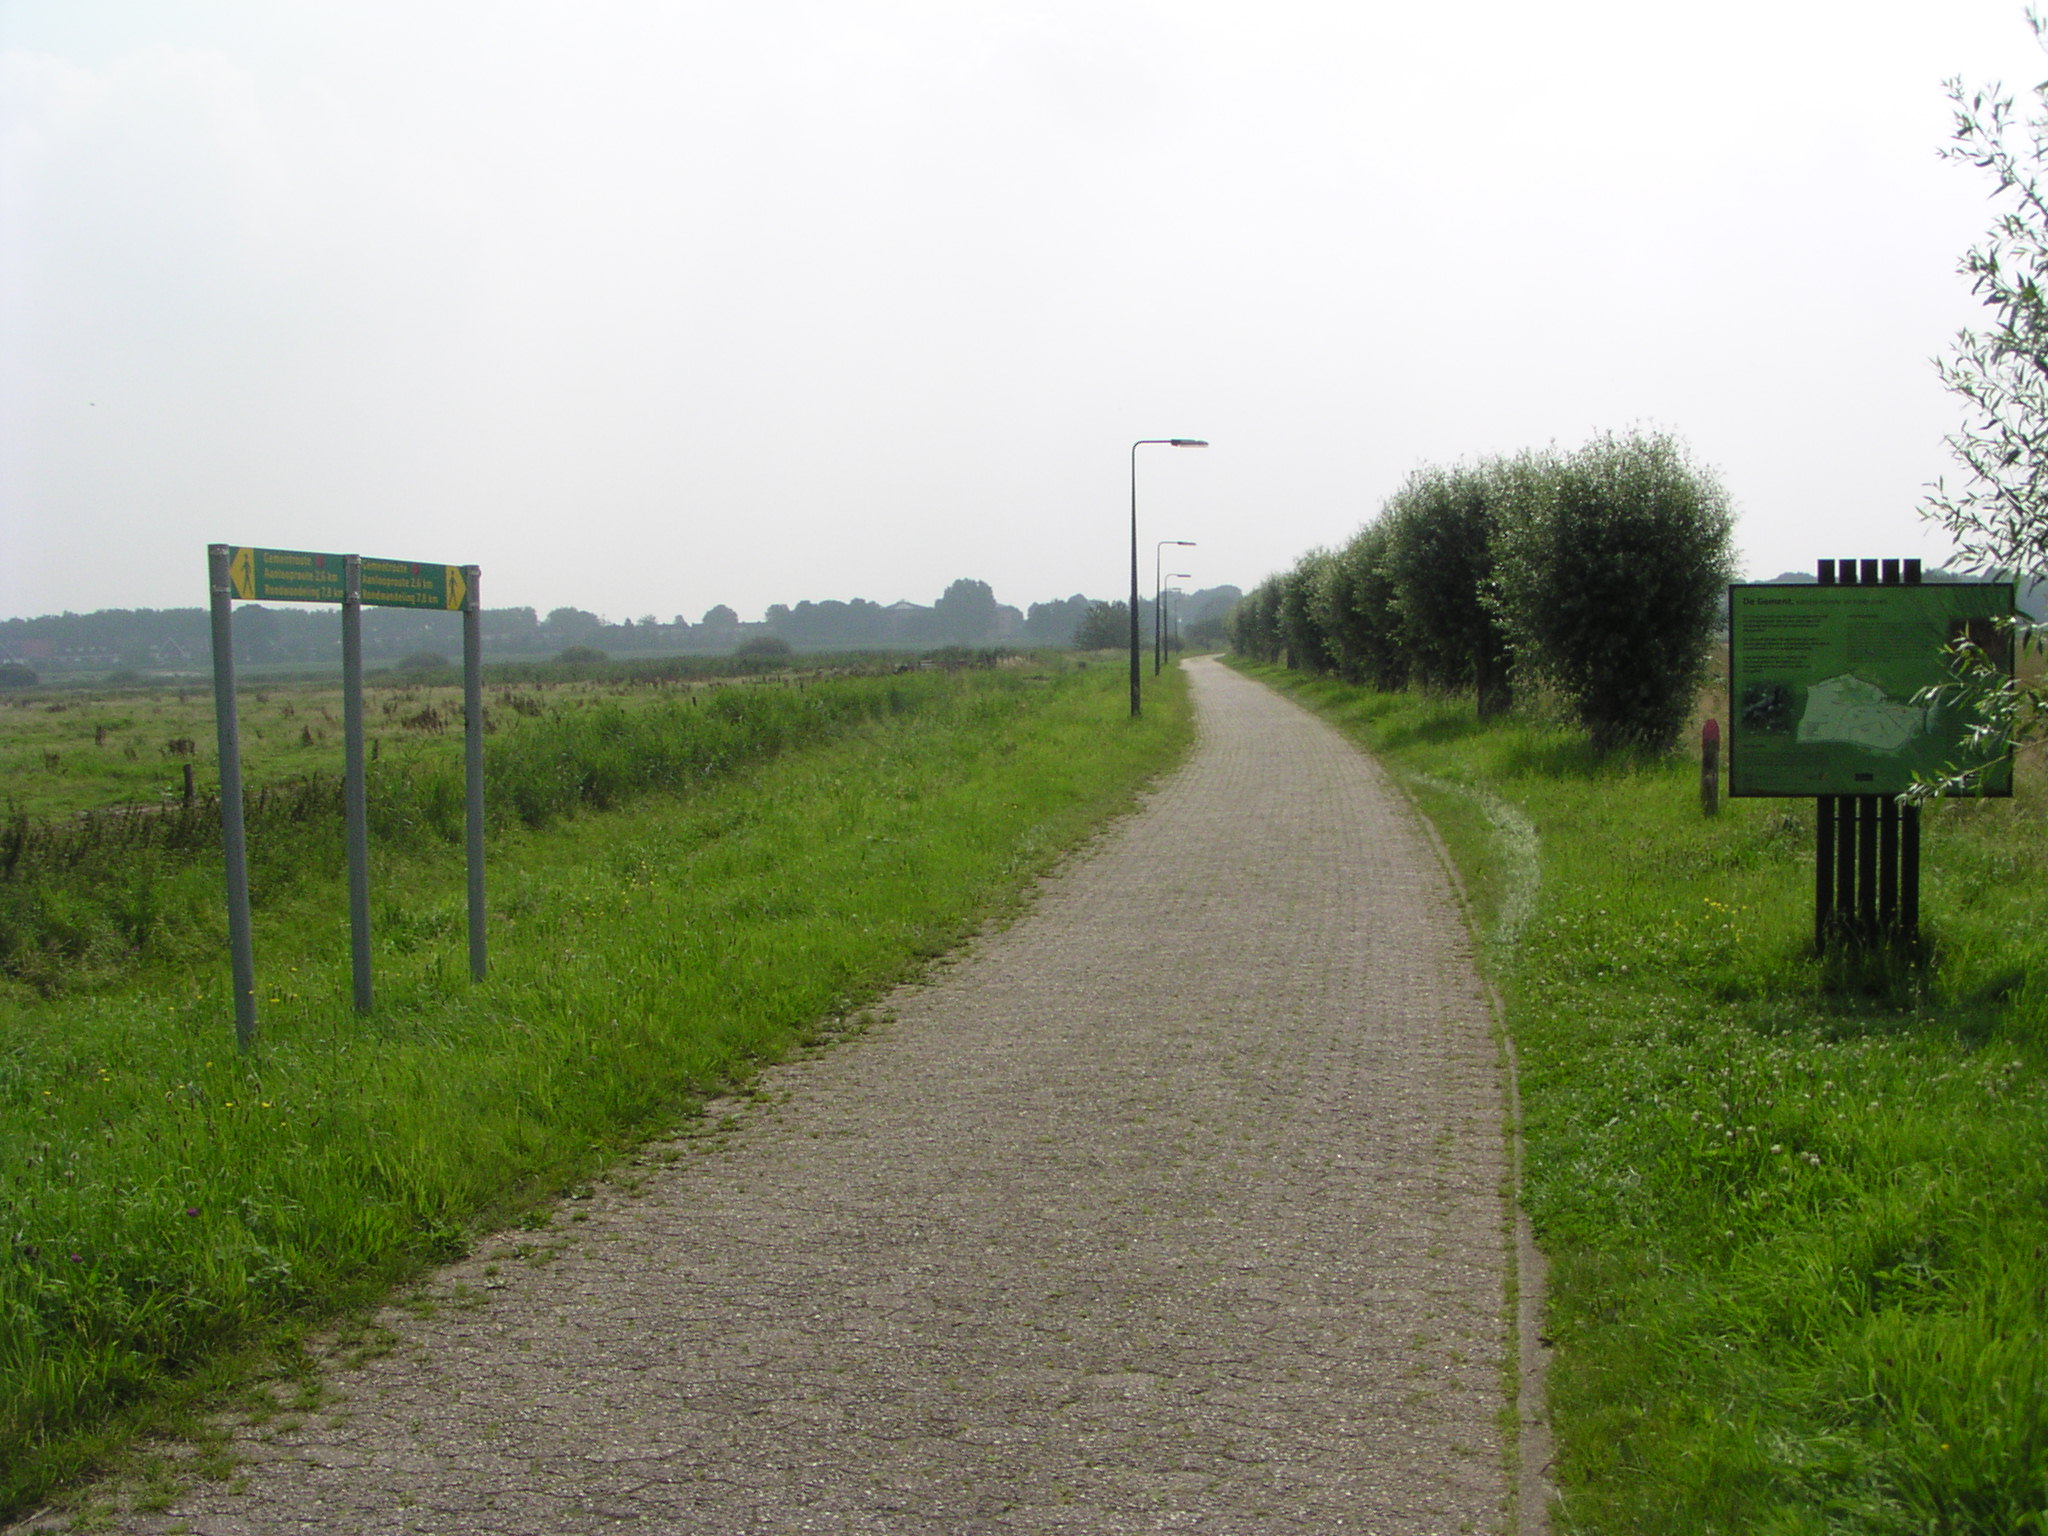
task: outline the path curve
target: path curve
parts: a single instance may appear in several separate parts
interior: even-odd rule
[[[425,1317],[389,1310],[392,1351],[332,1377],[335,1399],[297,1428],[240,1432],[241,1483],[197,1483],[164,1513],[122,1516],[120,1528],[149,1533],[783,1533],[1444,1533],[1503,1530],[1510,1495],[1500,1425],[1509,1341],[1504,1094],[1489,1008],[1447,878],[1411,808],[1372,761],[1295,705],[1211,661],[1192,661],[1201,736],[1193,756],[1087,857],[1047,883],[1028,915],[890,1001],[896,1017],[861,1040],[775,1070],[730,1135],[689,1139],[673,1164],[657,1149],[557,1226],[575,1240],[545,1266],[492,1258],[531,1233],[490,1240],[435,1283],[457,1302]]]

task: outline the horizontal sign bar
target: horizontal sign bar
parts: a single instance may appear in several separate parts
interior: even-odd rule
[[[423,608],[451,611],[462,610],[469,590],[462,568],[361,557],[360,600],[366,605]]]
[[[345,600],[344,575],[346,557],[342,554],[235,546],[230,553],[229,575],[233,596],[240,600],[339,604]],[[360,601],[366,605],[461,611],[468,601],[469,585],[463,568],[361,556]]]
[[[234,597],[241,600],[337,603],[344,601],[344,556],[340,554],[244,547],[235,547],[230,552],[229,575]]]

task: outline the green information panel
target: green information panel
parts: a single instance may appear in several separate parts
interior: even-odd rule
[[[1967,762],[1969,717],[1959,706],[1915,703],[1919,690],[1952,681],[1943,647],[1967,635],[1996,657],[2006,654],[2005,638],[1994,621],[2014,612],[2014,587],[2009,583],[1933,583],[1918,585],[1849,585],[1737,584],[1730,588],[1730,685],[1729,792],[1732,797],[1898,794],[1917,780]],[[2011,759],[2003,755],[1987,765],[1983,793],[2011,794]]]
[[[240,600],[339,603],[343,602],[344,558],[341,554],[243,547],[231,549],[229,573],[234,596]]]
[[[467,596],[467,584],[461,567],[377,559],[361,557],[360,598],[365,605],[425,608],[453,611],[463,609]]]
[[[234,598],[247,601],[283,601],[339,604],[344,601],[344,556],[340,554],[236,546],[230,553],[229,576]],[[361,557],[360,600],[364,605],[422,608],[459,612],[466,604],[469,588],[462,567]]]

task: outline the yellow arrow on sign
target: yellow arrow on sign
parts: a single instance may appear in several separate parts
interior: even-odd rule
[[[464,609],[468,592],[467,584],[462,567],[444,567],[447,611],[459,611]]]
[[[229,570],[231,586],[235,596],[243,600],[251,600],[255,593],[254,570],[254,549],[250,547],[236,547],[232,553]]]

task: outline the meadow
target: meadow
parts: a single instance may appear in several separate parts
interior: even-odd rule
[[[54,818],[117,807],[159,807],[183,803],[188,764],[198,795],[217,789],[211,680],[194,677],[0,691],[0,806],[9,817]],[[788,687],[839,676],[896,673],[905,656],[847,654],[809,668],[741,657],[679,657],[579,664],[556,661],[492,663],[486,670],[485,729],[495,735],[573,708],[640,709],[680,694],[746,684]],[[316,775],[337,776],[343,767],[342,690],[336,675],[288,674],[242,676],[237,696],[245,779],[252,789]],[[445,665],[390,668],[370,675],[365,686],[365,748],[380,761],[432,761],[460,748],[464,711],[459,669]],[[993,659],[962,652],[950,661]]]
[[[516,1219],[541,1227],[552,1202],[779,1054],[861,1028],[883,992],[1015,905],[1028,885],[1185,749],[1192,727],[1176,676],[1149,690],[1145,719],[1128,721],[1121,671],[1072,661],[741,684],[708,692],[653,682],[606,697],[568,690],[489,738],[492,976],[473,987],[464,965],[458,764],[386,753],[372,777],[376,1011],[350,1011],[340,828],[332,793],[279,793],[251,825],[261,1039],[246,1058],[233,1049],[216,836],[135,833],[132,846],[85,842],[65,827],[22,851],[0,890],[31,893],[0,912],[17,936],[0,997],[0,1512],[19,1512],[258,1368],[293,1368],[304,1333]],[[272,717],[305,732],[323,697],[264,684]],[[423,688],[400,707],[439,707]]]
[[[1375,749],[1440,828],[1465,879],[1520,1063],[1528,1209],[1551,1266],[1547,1321],[1562,1533],[2048,1533],[2048,802],[2039,760],[2022,761],[2015,799],[1944,802],[1925,813],[1922,961],[1910,965],[1812,956],[1812,803],[1794,800],[1728,800],[1713,820],[1701,814],[1697,759],[1592,755],[1583,736],[1528,709],[1481,725],[1469,699],[1374,691],[1244,662]]]

